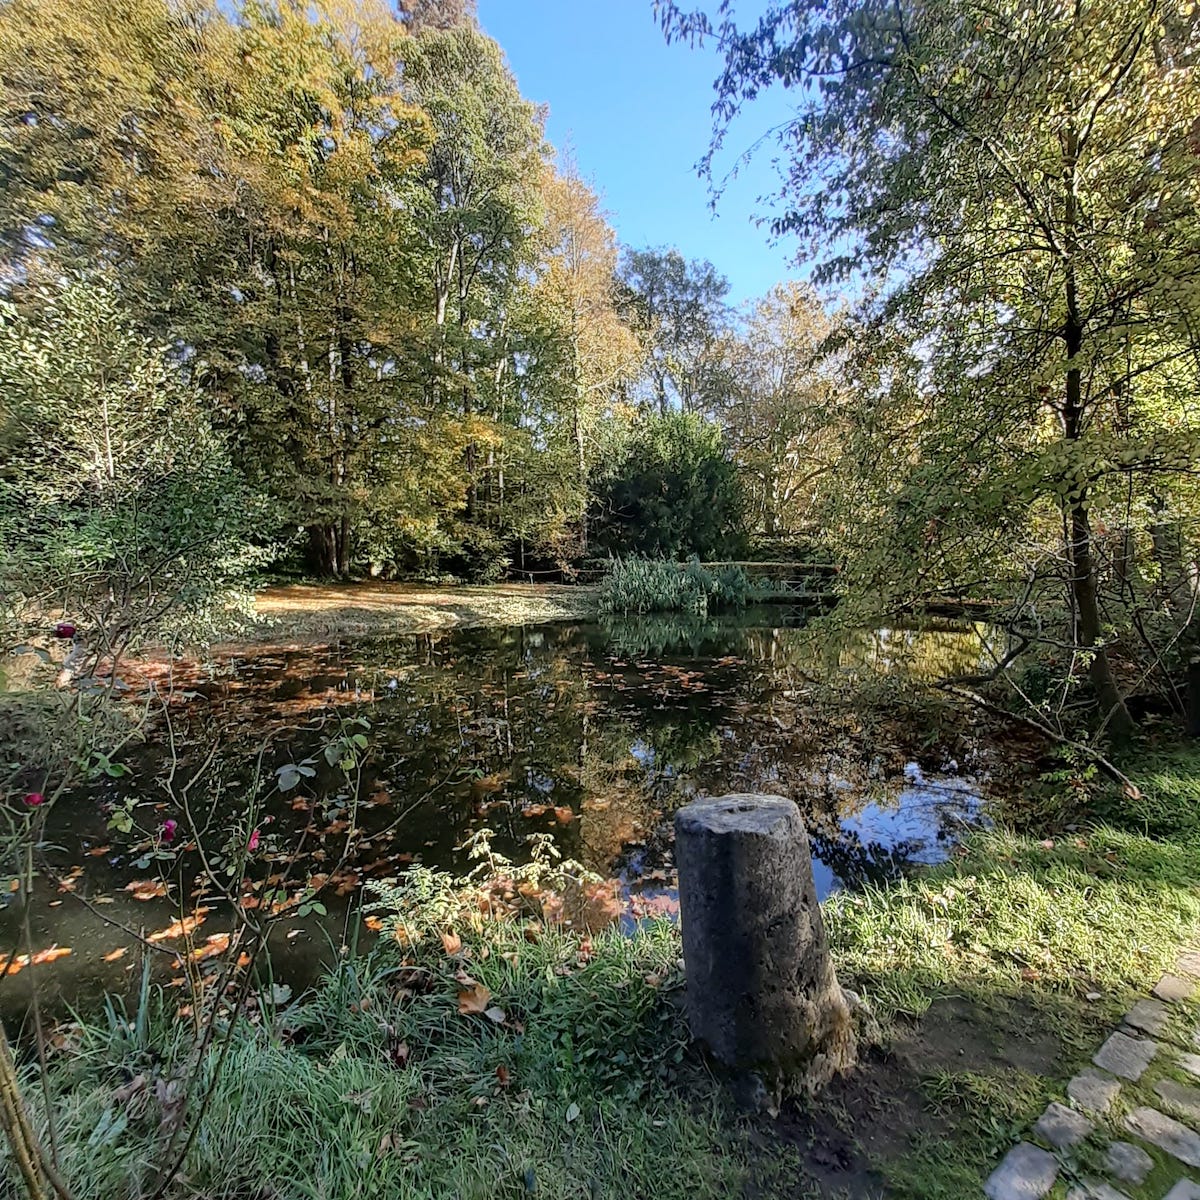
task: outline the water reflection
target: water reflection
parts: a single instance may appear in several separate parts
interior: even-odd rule
[[[904,715],[865,728],[850,705],[828,707],[813,700],[815,686],[888,674],[910,678],[979,668],[985,631],[969,627],[931,631],[877,630],[837,639],[750,616],[742,621],[687,625],[667,620],[424,634],[253,654],[217,664],[173,710],[174,733],[193,759],[219,746],[207,788],[215,827],[230,826],[243,804],[255,755],[266,737],[263,775],[313,756],[315,775],[267,804],[263,860],[268,871],[271,846],[286,858],[303,832],[312,870],[337,860],[354,807],[343,778],[318,755],[331,712],[365,715],[371,722],[371,756],[359,791],[353,859],[330,881],[328,926],[336,942],[347,906],[365,880],[392,875],[414,860],[460,872],[469,868],[464,842],[482,829],[492,830],[497,851],[519,861],[532,834],[552,834],[562,853],[621,883],[636,913],[670,908],[673,892],[669,814],[695,796],[759,790],[792,797],[801,806],[811,834],[820,891],[892,878],[911,863],[937,861],[978,814],[981,761],[948,764],[935,746],[916,762],[926,732],[907,725]],[[135,761],[133,776],[58,805],[50,833],[68,890],[38,906],[37,944],[71,946],[73,953],[52,968],[67,995],[91,983],[118,989],[127,963],[103,961],[118,940],[97,913],[149,931],[169,925],[174,914],[167,898],[136,890],[147,870],[105,827],[108,808],[133,792],[152,814],[163,798],[154,781],[164,767],[165,730],[160,727]],[[301,980],[328,943],[325,932],[299,920],[276,956],[275,970]]]

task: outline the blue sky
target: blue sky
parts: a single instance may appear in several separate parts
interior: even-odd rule
[[[731,282],[730,299],[737,304],[765,293],[774,283],[801,273],[793,264],[794,245],[771,245],[769,232],[752,221],[765,210],[756,197],[773,190],[772,146],[767,146],[721,198],[715,215],[710,211],[707,184],[696,175],[695,165],[708,147],[711,125],[712,84],[720,64],[714,53],[666,43],[652,13],[651,0],[477,0],[481,25],[503,48],[526,98],[549,106],[548,135],[555,147],[571,146],[582,174],[601,192],[620,241],[630,246],[675,245],[689,258],[709,258]],[[760,97],[736,126],[723,161],[727,170],[737,155],[789,114],[785,93]],[[757,12],[757,3],[739,4],[739,14]]]

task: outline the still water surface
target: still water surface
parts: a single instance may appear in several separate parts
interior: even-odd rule
[[[358,831],[351,860],[333,872],[322,895],[329,914],[287,922],[271,955],[275,976],[303,987],[358,920],[356,903],[364,883],[396,874],[414,861],[457,872],[470,868],[466,840],[486,828],[496,851],[518,862],[528,855],[531,835],[551,835],[562,854],[617,882],[623,921],[674,907],[669,815],[692,798],[739,790],[792,796],[807,818],[820,893],[892,879],[913,864],[938,862],[981,816],[982,790],[990,769],[986,749],[915,726],[905,703],[865,727],[851,702],[830,703],[823,688],[836,682],[845,696],[882,675],[904,682],[980,666],[984,631],[971,627],[933,632],[877,630],[836,641],[782,623],[778,609],[735,622],[685,628],[666,620],[443,632],[246,653],[207,665],[173,700],[169,724],[178,752],[177,780],[214,755],[194,798],[193,821],[211,823],[206,842],[219,843],[241,816],[257,773],[269,788],[279,768],[311,759],[312,776],[265,801],[256,860],[264,872],[301,848],[306,870],[320,873],[340,860],[352,817]],[[165,895],[146,848],[107,829],[111,807],[133,794],[144,827],[181,815],[161,787],[170,763],[167,721],[161,718],[129,763],[134,773],[58,803],[49,833],[63,890],[44,882],[34,926],[34,948],[71,950],[39,970],[41,983],[59,1003],[127,989],[138,970],[127,937],[105,919],[151,934],[169,928],[196,877],[195,852],[184,852],[182,886]],[[319,751],[344,719],[368,719],[369,754],[355,793]],[[3,981],[0,1009],[19,1004],[26,981],[18,974]],[[0,935],[11,946],[16,932],[12,912],[0,914]],[[214,907],[198,940],[228,925]]]

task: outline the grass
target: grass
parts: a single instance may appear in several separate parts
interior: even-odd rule
[[[440,937],[454,906],[426,894],[421,912],[406,912],[407,949],[386,938],[373,954],[348,958],[317,990],[271,1021],[240,1025],[176,1195],[213,1200],[349,1200],[353,1197],[504,1198],[786,1196],[806,1194],[801,1169],[813,1146],[782,1143],[771,1125],[738,1117],[689,1045],[678,1003],[682,979],[678,931],[666,922],[645,923],[631,936],[527,929],[514,920],[456,921],[462,950],[449,955]],[[1056,1054],[1017,1065],[972,1052],[956,1062],[952,1047],[915,1066],[876,1056],[862,1072],[897,1095],[903,1112],[884,1119],[894,1145],[872,1148],[864,1107],[836,1091],[814,1113],[836,1118],[894,1197],[958,1200],[975,1195],[998,1156],[1020,1136],[1136,996],[1145,992],[1200,924],[1200,754],[1177,751],[1132,765],[1146,798],[1100,797],[1094,825],[1045,840],[998,829],[971,836],[952,861],[885,889],[839,894],[825,904],[826,922],[842,981],[866,996],[891,1040],[936,1028],[936,1007],[952,996],[970,1004],[994,1042],[1053,1044]],[[152,992],[137,1035],[116,1018],[81,1024],[54,1062],[51,1081],[64,1167],[79,1200],[112,1200],[145,1192],[161,1154],[160,1122],[188,1044],[161,997]],[[463,991],[480,998],[492,1012],[461,1012]]]
[[[981,1021],[1002,1027],[1013,1041],[1035,1032],[1051,1039],[1059,1051],[1033,1072],[990,1062],[982,1071],[967,1063],[961,1070],[930,1069],[915,1083],[926,1110],[907,1151],[876,1164],[892,1196],[926,1200],[955,1200],[977,1194],[998,1156],[1023,1136],[1049,1099],[1063,1100],[1066,1080],[1080,1068],[1134,1000],[1145,994],[1200,928],[1200,752],[1182,748],[1144,756],[1126,766],[1144,794],[1138,799],[1106,790],[1094,803],[1095,824],[1054,838],[1033,838],[1000,830],[970,837],[953,861],[887,889],[835,896],[826,906],[827,924],[843,978],[856,979],[885,1022],[922,1014],[940,997],[963,996],[978,1006]],[[1144,1195],[1161,1195],[1164,1173],[1157,1171]]]
[[[688,1197],[737,1193],[750,1170],[724,1099],[685,1053],[685,1028],[666,984],[678,977],[678,944],[669,925],[650,925],[629,938],[610,931],[587,943],[549,929],[530,942],[520,924],[497,920],[479,933],[464,932],[460,955],[423,945],[403,970],[394,948],[346,963],[311,997],[285,1013],[273,1031],[247,1024],[235,1038],[177,1194],[200,1197],[528,1197]],[[153,1093],[155,1079],[168,1079],[186,1051],[177,1026],[158,1005],[141,1044],[118,1025],[82,1026],[52,1070],[63,1164],[78,1200],[108,1200],[145,1191],[160,1158],[162,1105]],[[460,1012],[461,971],[488,991],[493,1015]],[[130,1080],[147,1082],[129,1096]]]

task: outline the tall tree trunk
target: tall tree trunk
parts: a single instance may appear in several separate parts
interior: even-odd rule
[[[1076,642],[1090,657],[1088,673],[1106,726],[1116,738],[1127,736],[1134,724],[1116,681],[1102,637],[1102,623],[1098,605],[1096,571],[1086,480],[1071,478],[1064,503],[1068,524],[1068,556],[1071,592],[1076,614]],[[1064,172],[1065,286],[1066,316],[1061,334],[1067,353],[1066,387],[1061,417],[1064,436],[1070,443],[1083,435],[1084,413],[1081,354],[1086,330],[1079,306],[1076,272],[1078,203],[1075,189],[1079,134],[1071,123],[1064,134]]]
[[[338,572],[338,559],[334,526],[326,524],[316,524],[306,527],[307,539],[306,565],[310,573],[318,577],[326,578],[335,576]]]

